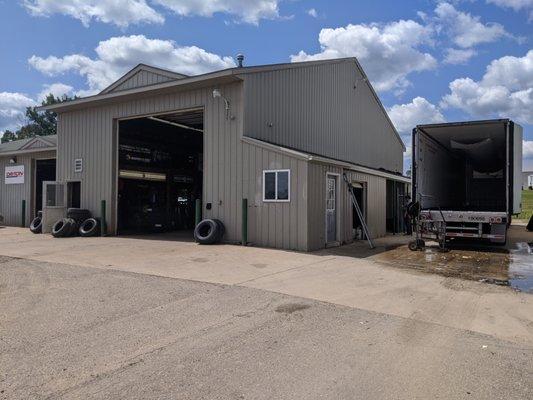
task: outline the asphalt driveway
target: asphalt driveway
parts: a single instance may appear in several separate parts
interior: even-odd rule
[[[0,398],[5,399],[419,399],[437,398],[450,399],[524,399],[533,397],[533,347],[472,332],[421,321],[336,305],[240,286],[204,283],[112,270],[0,257]]]

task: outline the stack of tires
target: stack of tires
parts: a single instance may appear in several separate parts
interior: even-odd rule
[[[204,219],[197,225],[194,231],[194,237],[197,243],[202,244],[214,244],[220,242],[225,232],[225,228],[223,224],[220,220],[216,219]]]
[[[52,235],[57,238],[62,237],[71,237],[79,234],[79,235],[83,237],[98,236],[100,229],[100,224],[99,219],[93,218],[89,210],[78,208],[69,208],[67,211],[67,216],[56,222],[52,228]]]

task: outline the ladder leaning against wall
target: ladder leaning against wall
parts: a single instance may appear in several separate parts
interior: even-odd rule
[[[375,246],[370,235],[366,222],[364,218],[360,207],[357,201],[353,189],[354,191],[353,185],[349,181],[345,173],[343,173],[343,179],[347,185],[351,199],[357,214],[361,222],[362,227],[363,231],[371,249],[375,249]]]

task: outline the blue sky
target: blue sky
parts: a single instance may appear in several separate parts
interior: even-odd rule
[[[0,134],[6,129],[13,129],[22,124],[24,107],[38,103],[46,92],[75,94],[83,96],[96,93],[140,62],[191,74],[200,73],[233,66],[236,53],[245,53],[245,65],[264,64],[352,56],[358,57],[402,137],[408,139],[411,128],[418,123],[509,117],[525,127],[524,168],[533,169],[533,0],[474,0],[452,1],[416,0],[400,1],[222,0],[0,0],[0,52],[2,58],[0,72]]]

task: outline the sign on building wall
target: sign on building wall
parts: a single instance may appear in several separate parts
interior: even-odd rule
[[[24,182],[25,174],[24,165],[17,165],[13,166],[6,166],[5,169],[5,184],[23,184]]]

